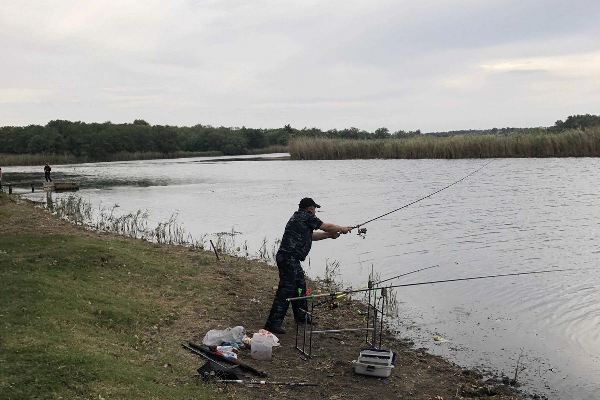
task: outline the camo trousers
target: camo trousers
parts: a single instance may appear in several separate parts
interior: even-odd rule
[[[279,284],[266,325],[273,326],[281,326],[286,315],[289,305],[287,298],[300,296],[306,294],[306,285],[304,272],[298,259],[281,253],[277,253],[276,260],[279,272]],[[307,300],[291,301],[294,318],[298,321],[305,319],[303,310],[307,309]]]

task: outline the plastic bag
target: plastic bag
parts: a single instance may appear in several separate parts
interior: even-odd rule
[[[269,339],[273,342],[273,346],[279,346],[279,339],[274,334],[269,331],[264,329],[260,329],[258,332],[259,335],[264,336]]]
[[[224,330],[211,330],[207,332],[202,341],[203,344],[209,346],[216,346],[220,345],[225,342],[234,343],[241,343],[243,338],[245,335],[245,330],[243,326],[237,326],[232,328],[228,328]]]
[[[232,346],[217,346],[216,351],[217,353],[221,355],[228,360],[234,361],[237,360],[239,351],[238,349]]]

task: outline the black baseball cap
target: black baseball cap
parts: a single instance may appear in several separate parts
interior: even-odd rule
[[[299,208],[304,208],[311,207],[320,208],[320,205],[319,205],[311,198],[306,197],[306,198],[301,199],[300,203],[299,204]]]

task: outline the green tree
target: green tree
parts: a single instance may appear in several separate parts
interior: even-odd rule
[[[375,130],[374,135],[375,138],[385,138],[389,137],[389,132],[388,128],[383,127]]]
[[[45,153],[50,152],[51,144],[48,137],[43,135],[35,135],[29,140],[27,148],[27,152],[32,154]]]

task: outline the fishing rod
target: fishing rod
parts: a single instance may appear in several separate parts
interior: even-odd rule
[[[492,278],[526,275],[569,271],[576,270],[574,269],[556,269],[554,270],[549,270],[533,271],[514,273],[491,275],[471,277],[449,279],[433,281],[420,282],[404,284],[400,284],[387,286],[358,289],[334,292],[333,293],[321,294],[297,297],[287,298],[286,301],[293,301],[323,297],[329,296],[334,297],[343,294],[348,294],[368,291],[373,290],[384,290],[401,287],[406,287],[442,283],[473,280]]]
[[[394,277],[383,280],[376,282],[369,282],[369,286],[372,288],[375,283],[375,285],[405,276],[425,270],[432,268],[439,267],[439,265],[435,265],[423,268],[422,268],[401,274]],[[331,301],[339,299],[346,296],[348,293],[342,293],[340,294],[331,296],[331,299],[322,300],[314,304],[314,307],[320,306],[320,305],[328,303]],[[367,289],[369,288],[364,288]]]
[[[182,343],[182,347],[183,347],[195,354],[201,355],[201,356],[210,360],[216,362],[215,359],[224,362],[236,365],[243,371],[249,372],[261,377],[267,377],[268,375],[266,372],[258,370],[251,366],[242,362],[237,359],[229,359],[224,356],[218,352],[211,350],[210,346],[202,345],[191,342],[186,343]],[[201,353],[205,355],[199,354]]]
[[[392,280],[409,275],[415,273],[429,269],[439,267],[439,265],[435,265],[431,266],[419,269],[405,273],[383,280],[377,281],[379,282],[374,282],[374,284],[379,284]]]
[[[434,195],[455,185],[472,175],[476,173],[494,161],[493,159],[485,164],[484,165],[464,176],[458,180],[434,192],[420,198],[402,206],[398,208],[376,217],[356,225],[351,229],[358,228],[358,234],[362,235],[366,234],[366,228],[360,228],[370,222],[371,222],[398,211],[428,198]]]
[[[297,387],[300,386],[319,386],[315,383],[301,382],[274,382],[262,380],[225,380],[214,380],[218,383],[233,384],[258,385],[263,385],[286,386]]]

